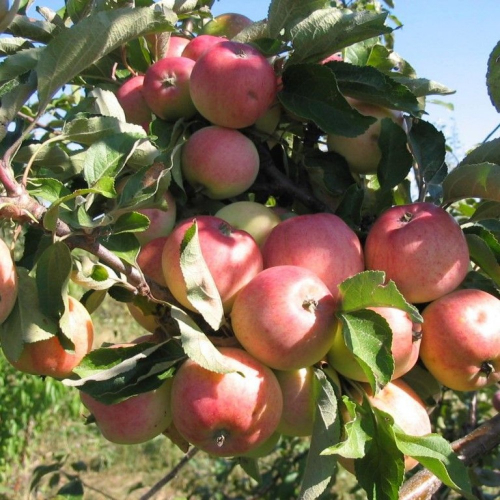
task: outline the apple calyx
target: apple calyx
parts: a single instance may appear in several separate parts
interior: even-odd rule
[[[169,77],[162,80],[162,86],[166,88],[176,87],[175,86],[176,81],[175,77]]]
[[[232,228],[229,224],[225,222],[221,222],[218,228],[223,235],[229,237],[233,233],[233,229]]]
[[[226,438],[230,435],[224,430],[222,429],[218,431],[218,432],[215,436],[216,443],[219,448],[221,448],[224,446]]]
[[[422,332],[420,324],[415,324],[413,325],[412,334],[412,342],[416,342],[421,340],[422,338]]]
[[[482,373],[486,375],[486,378],[490,378],[489,377],[494,371],[494,367],[491,361],[484,361],[481,365],[480,369],[480,373]]]
[[[413,218],[413,214],[409,212],[405,212],[400,219],[400,222],[405,223],[406,223],[410,222]]]
[[[302,304],[303,309],[308,310],[306,311],[310,312],[314,313],[318,306],[318,301],[315,299],[311,298],[309,299],[305,299]]]

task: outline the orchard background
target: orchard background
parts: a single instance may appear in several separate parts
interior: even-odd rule
[[[97,2],[69,0],[56,11],[40,8],[41,19],[32,19],[29,2],[0,0],[0,498],[497,498],[500,484],[498,379],[500,376],[500,140],[486,141],[459,160],[450,154],[449,140],[426,118],[426,98],[454,92],[443,84],[418,77],[405,55],[393,51],[399,23],[392,2],[358,2],[276,0],[270,3],[267,20],[212,19],[211,0]],[[425,239],[423,257],[413,262],[403,247],[382,246],[382,256],[391,256],[383,266],[369,249],[373,229],[390,207],[404,207],[398,219],[409,227],[426,208],[435,222],[418,236]],[[186,421],[199,417],[193,428],[205,435],[208,411],[198,410],[196,392],[215,381],[240,388],[227,394],[217,419],[230,419],[195,445]],[[410,324],[410,347],[423,346],[419,358],[400,368],[397,349],[398,330],[377,308],[398,309]],[[268,335],[278,344],[257,346],[257,325],[271,332],[281,323],[292,336],[305,315],[312,313],[314,337],[290,350],[277,332]],[[285,284],[291,274],[277,274],[261,289],[256,284],[295,259],[292,279],[301,284],[305,274],[314,293],[286,314],[284,307],[294,303]],[[235,271],[234,258],[209,228],[214,216],[232,223],[222,226],[245,245],[238,255],[252,255]],[[230,359],[233,347],[255,359],[264,374],[256,383],[268,397],[264,402],[242,384],[255,377]],[[500,45],[493,48],[484,70],[492,106],[500,110]],[[375,400],[393,386],[395,372],[419,403],[402,409]],[[440,262],[460,262],[446,290],[427,295]],[[441,297],[487,297],[487,305],[456,303],[450,313],[434,318]],[[285,373],[308,373],[305,399],[292,402]],[[180,55],[190,41],[209,35],[214,45],[197,59]],[[432,431],[406,427],[404,416],[422,410]],[[459,339],[453,319],[476,310]],[[167,56],[180,66],[168,80],[159,65]],[[203,375],[194,383],[176,376],[189,370]],[[238,416],[238,407],[255,404],[262,423],[251,411]],[[243,433],[242,448],[228,455],[225,451]],[[456,371],[447,361],[467,347]],[[283,250],[287,227],[300,228]],[[336,262],[359,262],[337,275]],[[440,347],[433,341],[439,330],[450,335]],[[126,94],[124,82],[138,82],[135,93]],[[109,419],[101,408],[124,408]],[[215,164],[198,168],[217,149]],[[224,74],[236,53],[238,70]],[[227,295],[220,281],[237,282]],[[237,419],[253,415],[248,424],[236,424]],[[243,284],[239,274],[255,272]],[[409,280],[400,279],[399,271],[409,271]],[[200,136],[201,150],[190,139]],[[421,463],[410,470],[410,458]]]

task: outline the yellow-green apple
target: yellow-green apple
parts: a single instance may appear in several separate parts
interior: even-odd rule
[[[172,413],[170,401],[172,385],[172,378],[168,378],[157,389],[139,394],[114,404],[104,404],[86,393],[80,392],[81,401],[87,409],[91,412],[102,435],[108,441],[119,444],[137,444],[146,442],[161,434],[170,424],[172,420]]]
[[[280,121],[282,113],[282,109],[279,101],[275,101],[261,117],[257,119],[254,125],[255,129],[264,134],[271,135],[274,133]],[[270,143],[270,147],[272,147],[273,143],[272,141],[267,141]]]
[[[476,289],[459,289],[439,298],[427,305],[423,311],[422,339],[420,357],[426,367],[436,379],[444,385],[456,391],[474,391],[500,381],[500,300],[487,292]]]
[[[236,297],[231,314],[231,320],[235,336],[245,349],[265,364],[276,370],[291,370],[313,365],[324,357],[332,345],[335,325],[335,301],[328,288],[315,273],[303,267],[288,265],[270,267],[259,273],[245,286],[240,291]]]
[[[421,338],[421,325],[414,323],[406,312],[400,309],[389,307],[369,307],[385,319],[392,331],[392,341],[391,350],[394,361],[394,371],[391,379],[399,378],[409,371],[417,362],[419,354]],[[342,375],[353,380],[367,382],[368,378],[354,356],[345,344],[342,321],[338,321],[333,344],[327,356],[328,363],[338,372]]]
[[[174,426],[187,441],[214,456],[235,456],[245,454],[258,447],[273,435],[276,430],[282,411],[282,392],[273,371],[261,363],[243,349],[224,347],[219,349],[227,366],[235,371],[227,373],[217,373],[204,368],[191,359],[186,360],[174,375],[171,400]]]
[[[239,195],[248,189],[256,179],[259,170],[260,162],[257,148],[249,138],[238,130],[217,126],[206,126],[193,133],[182,147],[181,158],[181,167],[184,177],[188,183],[211,199],[225,199]]]
[[[250,45],[238,42],[224,41],[213,46],[197,60],[191,73],[190,84],[191,96],[196,108],[207,120],[216,125],[232,128],[243,128],[254,124],[258,119],[264,115],[275,100],[277,91],[277,85],[273,67],[269,62],[257,49]]]
[[[327,146],[330,151],[334,151],[342,155],[346,160],[351,171],[360,174],[375,174],[382,155],[378,142],[381,131],[381,127],[382,119],[389,118],[398,125],[403,126],[403,116],[402,112],[353,99],[347,98],[348,102],[361,114],[367,116],[371,116],[378,119],[370,125],[366,131],[355,137],[348,137],[336,134],[329,134],[327,137]]]
[[[359,239],[355,232],[338,216],[328,213],[316,213],[296,216],[283,221],[272,230],[262,248],[264,267],[268,268],[279,265],[295,265],[310,269],[325,283],[334,297],[338,300],[339,294],[338,285],[346,279],[364,270],[363,250]]]
[[[79,364],[83,358],[92,348],[94,333],[92,320],[86,308],[76,299],[70,296],[68,300],[68,327],[72,334],[72,339],[74,346],[74,350],[70,351],[65,350],[59,339],[56,335],[44,340],[24,344],[23,350],[18,360],[7,358],[15,368],[23,372],[36,375],[48,376],[60,379],[68,377]]]
[[[150,222],[149,226],[145,231],[134,233],[142,247],[144,246],[149,242],[169,235],[174,227],[175,225],[177,213],[175,199],[169,191],[166,191],[164,197],[168,207],[165,210],[157,208],[152,208],[138,209],[137,212],[141,213],[149,218]]]
[[[216,36],[225,37],[230,39],[237,35],[240,31],[254,23],[253,21],[244,15],[237,13],[225,13],[220,15],[219,15],[204,25],[202,29],[202,33]]]
[[[163,247],[166,241],[167,236],[163,236],[151,240],[142,246],[137,257],[137,264],[138,266],[145,276],[156,282],[162,286],[167,286],[165,280],[162,268],[162,257]]]
[[[182,53],[182,57],[187,57],[196,61],[210,48],[214,45],[221,42],[225,40],[225,38],[219,36],[215,36],[206,34],[202,34],[194,38],[187,44]]]
[[[152,118],[152,113],[145,99],[142,91],[143,87],[144,75],[137,75],[130,78],[121,85],[116,92],[116,97],[124,112],[127,121],[131,123],[140,125],[147,131]]]
[[[145,73],[143,84],[143,95],[149,107],[155,115],[167,121],[175,121],[181,118],[190,118],[196,114],[196,109],[191,98],[190,91],[190,78],[195,62],[190,58],[180,57],[166,57],[161,59],[150,66]]]
[[[220,295],[225,312],[228,314],[240,289],[262,270],[262,256],[259,247],[250,234],[245,231],[235,229],[225,221],[215,216],[201,215],[193,219],[188,219],[180,222],[168,237],[163,249],[162,260],[163,273],[168,287],[176,299],[186,308],[195,311],[195,309],[188,299],[186,285],[180,265],[180,248],[186,232],[196,220],[198,231],[198,238],[202,254]]]
[[[428,202],[416,202],[411,204],[394,206],[386,210],[378,217],[368,233],[364,248],[366,268],[370,270],[380,270],[385,272],[387,280],[393,280],[408,302],[415,303],[429,302],[455,289],[465,277],[469,268],[469,254],[466,239],[458,223],[445,209]]]
[[[11,252],[4,240],[0,239],[0,324],[4,322],[11,312],[17,299],[18,289],[18,280],[16,268]]]
[[[250,201],[236,201],[225,206],[217,211],[215,215],[231,224],[234,228],[247,231],[255,240],[261,248],[268,235],[275,226],[281,222],[279,216],[268,207],[261,203]]]

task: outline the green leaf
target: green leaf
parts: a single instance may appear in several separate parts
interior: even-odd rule
[[[500,219],[500,203],[493,201],[485,201],[478,204],[474,213],[470,218],[470,221],[473,222],[481,221],[491,219]]]
[[[481,144],[468,153],[466,157],[460,162],[460,166],[468,164],[472,165],[475,164],[488,163],[492,163],[500,165],[500,137]]]
[[[120,215],[116,222],[113,224],[112,229],[113,234],[118,234],[126,232],[138,232],[146,230],[149,226],[150,222],[149,218],[141,213],[137,212],[131,212]]]
[[[123,110],[114,92],[96,87],[89,93],[89,97],[93,99],[93,112],[98,115],[114,117],[123,122],[127,121]]]
[[[390,280],[388,283],[384,284],[386,274],[382,271],[365,271],[347,279],[339,285],[342,298],[341,312],[348,313],[369,307],[378,306],[386,306],[399,308],[408,313],[413,322],[419,323],[423,322],[422,317],[415,306],[407,302],[398,290],[394,282]]]
[[[37,67],[38,81],[38,90],[41,108],[45,107],[53,96],[61,86],[70,81],[82,71],[116,48],[131,40],[147,33],[172,30],[177,20],[177,16],[173,12],[162,8],[161,4],[155,4],[149,7],[124,8],[108,11],[101,11],[84,19],[69,29],[61,32],[50,41],[39,60]]]
[[[48,43],[60,29],[55,24],[23,15],[16,15],[9,27],[9,30],[14,36],[21,37],[42,43]]]
[[[17,52],[17,53],[4,59],[0,65],[0,81],[7,81],[24,74],[34,69],[36,66],[42,50],[41,48],[32,48]]]
[[[317,401],[317,407],[310,447],[303,476],[299,498],[305,500],[313,500],[318,498],[327,488],[336,467],[336,456],[322,453],[325,449],[338,443],[341,432],[337,404],[337,398],[334,387],[323,371],[316,369],[315,374],[319,382],[320,388]]]
[[[447,95],[454,94],[456,91],[438,82],[437,82],[423,78],[409,78],[405,76],[401,76],[393,73],[392,78],[409,89],[415,97],[423,97],[431,95]]]
[[[494,201],[500,201],[500,164],[486,163],[478,164],[461,164],[451,171],[443,181],[443,204],[451,203],[458,200],[468,198],[477,198]]]
[[[395,435],[397,447],[403,454],[414,458],[441,480],[444,484],[458,491],[468,499],[476,498],[471,494],[471,487],[467,470],[464,464],[461,462],[453,451],[450,444],[443,436],[436,434],[431,434],[424,436],[411,436],[396,430]]]
[[[488,61],[488,67],[486,76],[486,80],[488,92],[491,102],[498,112],[500,112],[500,66],[498,62],[500,57],[500,42],[498,42],[489,56]]]
[[[108,236],[99,237],[98,242],[116,254],[119,258],[132,265],[135,265],[137,256],[140,250],[140,245],[137,239],[131,233],[124,233],[120,234],[112,234]]]
[[[212,328],[217,331],[224,321],[224,313],[222,301],[214,280],[203,257],[202,251],[198,237],[198,227],[196,221],[187,229],[182,241],[180,255],[180,264],[181,270],[187,289],[187,298],[192,305],[203,317]]]
[[[416,78],[416,73],[413,67],[397,53],[392,50],[390,50],[384,45],[380,43],[375,43],[369,50],[367,59],[365,65],[374,67],[379,70],[391,76],[398,75],[396,76],[403,75],[412,78]]]
[[[56,179],[48,178],[37,178],[33,177],[28,180],[27,187],[29,194],[47,202],[52,203],[64,197],[69,196],[71,192],[63,183]]]
[[[36,280],[38,291],[40,309],[43,314],[58,321],[64,313],[67,307],[68,285],[72,268],[72,262],[71,253],[65,242],[56,242],[45,249],[37,262],[36,271]]]
[[[472,261],[480,267],[489,277],[493,279],[498,286],[500,286],[500,267],[496,255],[481,236],[474,234],[466,234],[466,238],[469,250],[469,253]]]
[[[241,456],[237,458],[238,463],[247,474],[253,479],[258,482],[262,482],[262,477],[259,469],[258,460],[254,458]]]
[[[94,3],[93,0],[66,0],[66,10],[71,20],[76,23],[88,15],[91,11]]]
[[[9,56],[14,54],[22,50],[33,48],[33,44],[28,40],[24,38],[20,37],[6,37],[1,39],[0,40],[0,56]]]
[[[278,95],[279,100],[287,110],[305,119],[313,121],[326,133],[338,134],[353,137],[363,133],[375,119],[359,113],[350,106],[339,91],[333,72],[324,66],[316,64],[297,64],[287,68],[283,75],[283,89]]]
[[[73,260],[72,280],[76,283],[83,287],[98,291],[105,291],[121,282],[112,269],[100,263],[95,262],[85,255]]]

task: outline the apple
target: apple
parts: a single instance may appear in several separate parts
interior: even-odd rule
[[[4,322],[10,314],[16,302],[18,293],[18,280],[16,268],[11,252],[9,248],[2,238],[0,241],[0,324]]]
[[[192,39],[185,47],[182,53],[182,57],[187,57],[196,61],[210,48],[214,45],[219,43],[225,40],[225,38],[219,36],[215,36],[206,34],[202,34]]]
[[[342,52],[336,52],[325,58],[321,61],[321,64],[325,64],[331,61],[343,61],[343,59]],[[356,101],[359,103],[362,101]],[[355,100],[350,99],[353,101]]]
[[[138,266],[145,276],[162,286],[167,287],[162,268],[162,255],[163,247],[168,236],[163,236],[150,240],[142,246],[136,260]]]
[[[142,91],[143,87],[144,75],[137,75],[130,78],[119,87],[116,93],[116,97],[118,101],[123,109],[127,122],[140,125],[147,131],[152,118],[151,110],[146,102]]]
[[[296,216],[283,221],[274,228],[269,235],[262,249],[265,268],[281,265],[294,265],[307,268],[314,272],[327,286],[335,299],[339,298],[338,285],[346,279],[364,270],[363,250],[359,239],[355,232],[338,216],[328,213],[315,213]]]
[[[191,59],[184,57],[165,57],[152,64],[147,70],[144,77],[143,86],[143,95],[149,107],[155,115],[167,121],[175,121],[181,118],[192,118],[196,113],[196,109],[191,98],[190,91],[190,78],[195,62]]]
[[[94,333],[92,320],[87,310],[82,303],[70,296],[68,300],[69,318],[69,327],[72,333],[72,340],[74,344],[74,351],[66,351],[60,342],[59,338],[55,335],[48,339],[30,343],[25,343],[20,357],[16,360],[7,358],[15,368],[23,372],[35,375],[48,376],[59,379],[68,378],[79,364],[85,355],[89,353],[92,348]]]
[[[271,209],[261,203],[250,201],[236,201],[225,206],[218,210],[214,215],[220,218],[231,224],[234,228],[246,231],[252,236],[261,248],[272,229],[281,222],[279,216]]]
[[[239,456],[247,458],[260,458],[265,457],[272,453],[276,448],[282,437],[282,435],[276,430],[270,437],[261,444],[255,448]]]
[[[179,36],[171,35],[168,42],[168,47],[164,57],[180,57],[186,46],[190,43],[191,39],[184,37]]]
[[[234,37],[245,28],[253,24],[253,21],[244,15],[237,13],[224,13],[216,17],[203,26],[202,30],[202,34],[206,34],[215,36],[224,37],[230,39]]]
[[[241,289],[236,297],[231,314],[231,321],[236,338],[247,351],[271,368],[279,370],[292,370],[313,365],[324,357],[332,345],[335,325],[335,301],[328,288],[315,273],[303,267],[288,265],[270,267],[259,273],[245,286]]]
[[[142,247],[143,247],[150,242],[169,235],[172,231],[175,225],[177,213],[175,199],[169,191],[166,191],[164,197],[167,204],[167,209],[152,208],[138,209],[136,211],[148,217],[150,221],[149,227],[144,231],[134,233]]]
[[[370,270],[380,270],[385,272],[387,280],[393,280],[408,302],[415,303],[429,302],[455,289],[465,277],[469,268],[469,254],[466,239],[458,223],[445,209],[428,202],[416,202],[411,204],[394,206],[388,209],[378,217],[368,233],[364,248],[366,268]]]
[[[262,255],[256,242],[247,232],[235,229],[229,224],[218,217],[206,215],[201,215],[193,219],[181,221],[168,237],[163,249],[162,258],[163,273],[168,287],[175,298],[186,308],[195,311],[188,299],[186,287],[180,264],[180,250],[182,241],[187,230],[196,219],[198,230],[198,237],[203,257],[210,272],[220,295],[225,312],[229,314],[237,294],[248,282],[262,270]]]
[[[422,340],[420,351],[421,360],[429,371],[439,382],[455,391],[473,391],[500,382],[500,300],[485,291],[474,289],[459,289],[439,298],[427,305],[423,311]]]
[[[174,425],[180,434],[190,443],[211,455],[227,457],[245,454],[258,447],[272,436],[276,429],[281,416],[283,403],[280,386],[273,372],[244,350],[237,348],[224,347],[219,349],[229,367],[236,371],[225,373],[217,373],[204,368],[191,359],[186,360],[174,375],[171,401]]]
[[[139,325],[150,333],[154,334],[159,325],[158,320],[158,316],[154,314],[145,314],[141,308],[130,302],[125,303],[131,315],[134,319]]]
[[[220,126],[239,129],[253,125],[259,118],[263,116],[274,102],[276,97],[277,87],[276,79],[272,65],[257,49],[250,45],[238,42],[224,41],[213,46],[197,60],[192,71],[190,81],[191,96],[197,110],[211,123]]]
[[[392,379],[399,378],[405,374],[416,364],[419,354],[421,338],[420,332],[421,328],[421,324],[414,324],[408,314],[404,311],[400,309],[389,307],[370,307],[370,309],[382,316],[387,322],[393,333],[392,344],[391,349],[394,360],[394,371]],[[342,322],[339,321],[335,334],[333,344],[327,356],[328,363],[338,372],[342,375],[350,379],[365,382],[369,381],[355,357],[345,345]]]
[[[348,137],[336,134],[329,134],[327,137],[327,146],[330,151],[334,151],[342,155],[346,160],[351,171],[358,174],[376,174],[378,166],[382,156],[381,150],[378,145],[378,141],[381,131],[381,127],[382,119],[389,118],[398,125],[403,126],[403,113],[399,111],[394,110],[350,98],[346,98],[353,108],[363,115],[378,118],[375,122],[370,125],[366,131],[355,137]]]
[[[182,147],[181,158],[181,166],[183,175],[187,182],[211,199],[225,199],[239,195],[248,189],[254,182],[257,176],[260,164],[259,155],[256,147],[252,141],[240,131],[229,128],[217,126],[208,126],[200,129],[193,133]]]
[[[279,101],[275,101],[261,117],[256,120],[254,124],[254,128],[258,131],[262,133],[270,136],[274,133],[278,126],[281,118],[282,113],[282,109]],[[271,144],[270,147],[273,145],[273,141],[267,141]]]
[[[145,36],[146,40],[154,55],[158,56],[161,53],[163,57],[177,57],[181,56],[185,46],[189,43],[190,39],[183,36],[172,35],[168,36],[168,42],[166,39],[167,33],[159,33],[157,34],[150,34]],[[165,49],[165,43],[167,44]]]
[[[494,408],[497,412],[500,412],[500,390],[499,390],[495,392],[492,398],[492,404]]]

